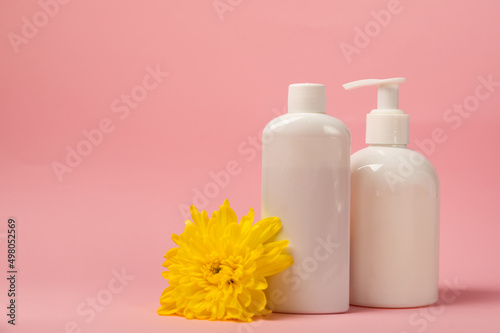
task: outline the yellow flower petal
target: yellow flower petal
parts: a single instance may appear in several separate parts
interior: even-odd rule
[[[284,254],[280,254],[278,258],[271,263],[266,263],[260,266],[256,269],[255,274],[259,274],[265,277],[271,276],[276,274],[282,271],[287,268],[293,264],[293,259],[290,255]]]
[[[279,218],[275,217],[269,217],[261,220],[252,226],[252,230],[248,241],[247,246],[254,247],[258,244],[264,243],[277,234],[277,233],[281,228],[281,222]]]

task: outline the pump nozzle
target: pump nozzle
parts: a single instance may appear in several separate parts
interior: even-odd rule
[[[378,86],[378,94],[377,109],[398,109],[399,84],[405,82],[405,78],[391,78],[389,79],[370,79],[360,80],[344,84],[343,87],[348,90],[360,87],[369,86]]]
[[[377,109],[372,110],[367,116],[366,142],[370,144],[390,144],[394,145],[407,144],[409,139],[409,116],[398,108],[398,102],[399,84],[405,82],[405,78],[391,78],[389,79],[368,79],[356,81],[344,84],[343,87],[348,90],[360,87],[371,86],[378,86],[378,94]]]

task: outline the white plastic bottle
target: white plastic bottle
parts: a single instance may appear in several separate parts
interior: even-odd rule
[[[289,241],[288,252],[294,257],[294,264],[288,269],[268,279],[269,284],[266,292],[269,306],[273,311],[289,313],[337,313],[347,311],[349,306],[349,200],[350,134],[348,128],[339,120],[326,114],[326,87],[320,84],[293,84],[289,86],[288,103],[288,113],[273,120],[263,130],[262,165],[262,217],[277,216],[281,218],[283,226],[277,240],[285,239]]]
[[[353,154],[351,161],[351,239],[350,304],[372,307],[401,308],[422,306],[431,304],[438,301],[439,214],[439,182],[437,174],[430,162],[422,155],[408,148],[409,136],[409,116],[398,108],[398,87],[406,79],[396,78],[383,80],[363,80],[345,84],[344,88],[349,89],[366,86],[378,85],[378,107],[367,115],[366,134],[366,142],[370,146]]]

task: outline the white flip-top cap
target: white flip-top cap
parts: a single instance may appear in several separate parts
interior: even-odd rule
[[[298,84],[293,84],[289,85],[288,96],[288,112],[324,113],[326,113],[326,85],[310,83],[300,83]]]
[[[366,133],[366,144],[390,144],[397,145],[409,143],[409,115],[405,114],[402,110],[398,109],[398,102],[399,84],[405,82],[405,78],[392,78],[390,79],[368,79],[351,82],[343,85],[346,90],[367,86],[378,86],[378,96],[377,109],[372,110],[367,116]]]

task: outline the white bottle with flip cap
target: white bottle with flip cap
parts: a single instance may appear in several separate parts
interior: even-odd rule
[[[351,229],[350,274],[350,304],[373,307],[401,308],[423,306],[438,301],[439,214],[439,182],[437,174],[430,162],[422,155],[408,148],[409,138],[409,115],[398,109],[398,89],[404,78],[381,80],[361,80],[345,84],[343,88],[348,89],[367,86],[378,86],[378,107],[366,116],[366,142],[370,146],[353,154],[351,158]]]
[[[290,84],[288,96],[288,113],[277,118],[268,123],[262,134],[262,217],[277,216],[282,219],[282,228],[276,240],[288,240],[289,244],[286,250],[294,257],[294,264],[288,269],[269,278],[266,291],[269,308],[276,312],[297,313],[337,313],[347,311],[349,306],[349,224],[350,136],[349,129],[339,120],[326,114],[326,86],[319,84]]]

